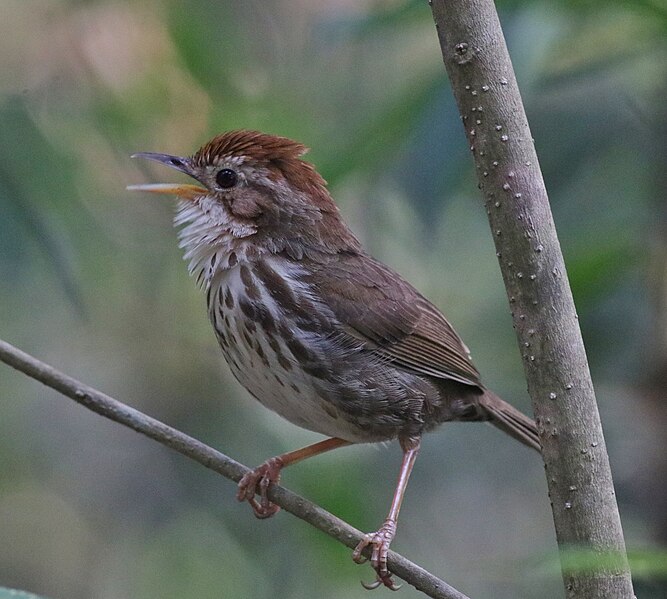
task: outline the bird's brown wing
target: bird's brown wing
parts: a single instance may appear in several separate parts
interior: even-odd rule
[[[356,339],[367,343],[370,349],[396,365],[414,372],[440,378],[449,379],[469,385],[481,387],[479,374],[471,360],[468,349],[440,311],[408,283],[388,267],[366,255],[350,255],[316,269],[314,274],[310,275],[311,282],[342,324],[345,331]]]

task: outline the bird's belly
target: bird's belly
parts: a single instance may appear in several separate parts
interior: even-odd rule
[[[306,378],[290,378],[289,382],[265,368],[258,368],[252,364],[248,367],[242,363],[240,369],[232,365],[231,370],[242,385],[263,405],[297,426],[328,436],[342,438],[352,442],[369,442],[371,438],[348,420],[327,400],[319,396],[314,386]]]
[[[324,395],[322,385],[315,379],[301,370],[299,365],[286,347],[279,347],[283,344],[278,340],[278,353],[261,337],[250,335],[247,344],[242,332],[243,342],[235,347],[223,352],[232,372],[237,379],[260,403],[294,424],[303,428],[329,436],[343,438],[352,442],[362,442],[371,440],[366,433],[360,430],[328,399]]]
[[[365,442],[382,440],[393,435],[372,433],[368,427],[361,427],[332,396],[332,385],[327,367],[327,356],[340,355],[341,349],[320,335],[302,331],[297,324],[281,311],[268,294],[253,290],[249,293],[240,276],[240,267],[229,271],[220,279],[216,302],[209,301],[209,314],[224,356],[234,376],[259,402],[289,421],[303,428],[329,436],[342,438],[351,442]]]

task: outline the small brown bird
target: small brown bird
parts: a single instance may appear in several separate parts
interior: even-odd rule
[[[311,164],[300,159],[308,148],[290,139],[244,130],[218,135],[189,158],[144,152],[133,156],[153,160],[188,174],[202,185],[164,184],[131,186],[127,188],[179,196],[176,222],[190,272],[206,292],[208,311],[219,345],[234,376],[261,403],[297,425],[330,437],[319,443],[269,459],[240,481],[237,497],[250,503],[257,517],[267,518],[279,510],[267,497],[268,485],[279,481],[282,467],[348,444],[398,440],[403,451],[402,467],[388,517],[378,531],[365,536],[353,552],[353,559],[360,564],[367,560],[362,553],[368,545],[377,580],[366,588],[396,587],[387,566],[387,551],[396,531],[398,514],[423,433],[449,421],[488,421],[531,448],[541,450],[535,423],[483,386],[465,345],[441,312],[396,272],[369,256],[340,216],[323,179]]]

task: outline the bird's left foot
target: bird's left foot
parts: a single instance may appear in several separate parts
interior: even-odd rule
[[[244,475],[238,484],[237,497],[238,501],[248,501],[253,510],[256,517],[261,519],[265,519],[271,517],[279,511],[280,507],[270,501],[267,494],[270,483],[279,483],[281,471],[284,465],[283,460],[279,457],[274,457],[265,462],[252,471]],[[257,493],[259,496],[259,501],[254,497]]]
[[[369,584],[362,582],[362,584],[366,589],[371,590],[375,589],[383,585],[391,590],[396,591],[400,589],[402,585],[396,585],[392,578],[392,575],[387,566],[387,556],[390,544],[394,537],[396,532],[396,523],[392,520],[386,520],[380,529],[373,533],[366,534],[354,550],[352,556],[354,561],[360,565],[369,560],[362,553],[366,547],[371,546],[372,548],[370,559],[370,563],[376,573],[376,580]]]

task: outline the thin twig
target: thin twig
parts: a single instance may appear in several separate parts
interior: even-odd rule
[[[249,469],[245,466],[199,441],[85,384],[64,374],[0,339],[0,360],[102,416],[128,427],[172,449],[231,480],[238,482]],[[350,548],[354,548],[364,536],[361,532],[315,504],[279,485],[272,485],[269,490],[269,496],[272,502]],[[469,599],[468,597],[414,563],[390,550],[387,562],[391,571],[418,590],[435,599]]]

